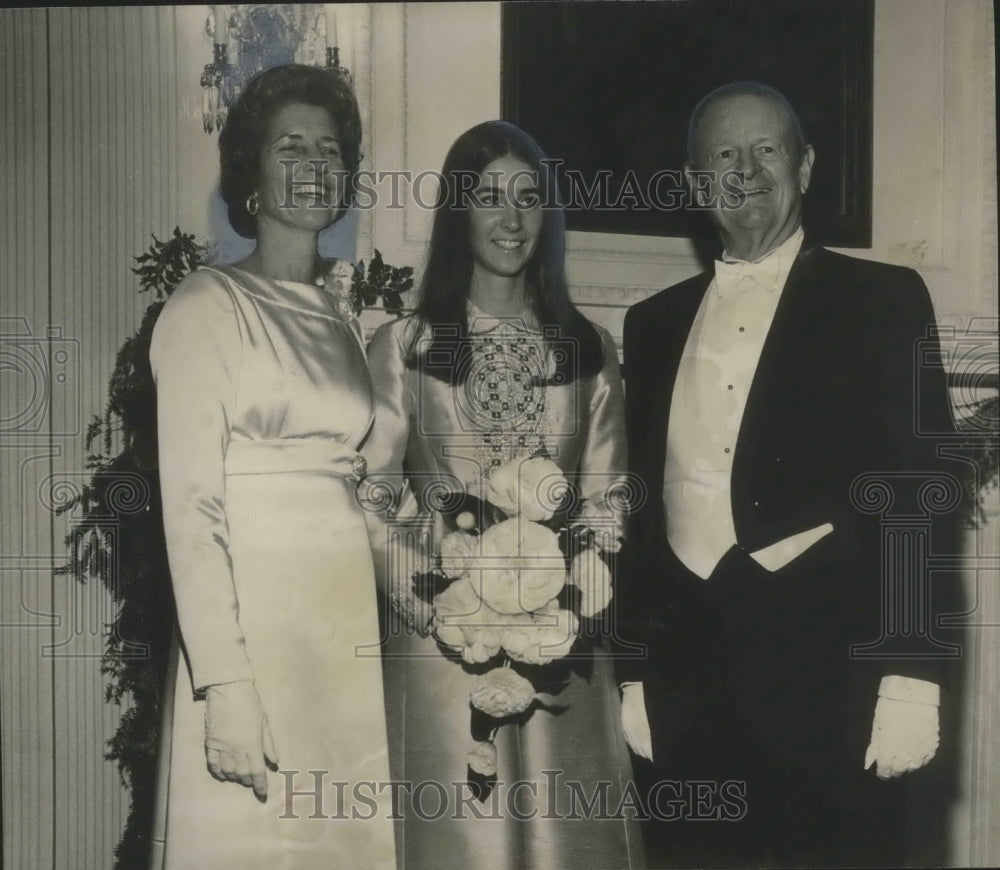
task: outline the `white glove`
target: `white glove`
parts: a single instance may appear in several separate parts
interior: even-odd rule
[[[621,718],[623,731],[626,742],[632,751],[637,755],[652,762],[652,753],[651,736],[644,698],[644,687],[641,682],[628,684],[622,687],[622,701]]]
[[[394,610],[410,631],[416,631],[419,636],[426,637],[430,634],[434,611],[433,605],[420,598],[412,589],[412,575],[407,575],[401,578],[390,580],[390,602]]]
[[[877,700],[873,723],[871,741],[866,752],[864,769],[868,769],[875,762],[877,775],[880,779],[889,779],[923,767],[934,757],[939,743],[939,719],[937,706],[913,701],[903,701],[881,696]]]
[[[416,546],[406,540],[402,532],[397,532],[398,538],[391,541],[385,552],[384,567],[390,604],[409,631],[415,631],[423,638],[430,634],[434,612],[433,605],[425,601],[414,592],[413,575],[429,571],[433,566],[428,554],[429,540],[419,540]]]
[[[221,781],[236,781],[252,789],[259,798],[266,799],[267,794],[266,761],[276,767],[278,760],[268,722],[253,681],[245,680],[210,686],[206,688],[205,743],[207,764],[212,776]]]

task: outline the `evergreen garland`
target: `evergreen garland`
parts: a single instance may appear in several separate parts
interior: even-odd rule
[[[65,539],[70,551],[69,562],[56,573],[73,576],[80,583],[98,578],[114,598],[115,615],[106,632],[101,671],[109,677],[105,701],[118,705],[130,701],[104,757],[117,762],[122,781],[130,791],[131,803],[124,831],[115,851],[115,870],[134,870],[148,865],[156,796],[156,774],[163,688],[174,620],[174,609],[162,522],[157,461],[156,394],[149,359],[150,342],[158,315],[179,281],[204,261],[208,249],[177,228],[166,242],[154,237],[148,252],[135,257],[140,292],[153,295],[137,332],[123,343],[117,355],[103,416],[93,418],[86,432],[86,467],[91,475],[88,485],[59,511],[78,511],[80,516]],[[356,312],[379,301],[390,314],[402,314],[402,294],[412,287],[412,268],[387,266],[377,249],[366,270],[364,261],[355,266],[351,297]]]
[[[969,509],[967,519],[972,526],[984,525],[987,520],[982,501],[983,492],[990,487],[996,487],[1000,481],[1000,398],[993,396],[975,404],[973,413],[958,421],[957,431],[964,436],[971,463],[967,464],[964,485],[964,492]]]
[[[67,536],[71,561],[60,571],[82,582],[99,578],[113,597],[116,613],[106,632],[101,671],[109,677],[105,701],[118,705],[131,701],[107,747],[106,758],[117,762],[123,783],[130,789],[131,803],[125,829],[115,851],[115,870],[133,870],[147,865],[151,839],[163,685],[173,624],[173,606],[161,513],[157,464],[156,395],[148,354],[152,332],[166,299],[184,276],[201,263],[207,250],[177,228],[167,241],[154,240],[148,252],[136,258],[140,292],[154,294],[137,332],[120,347],[108,388],[108,400],[103,416],[92,419],[86,434],[86,468],[92,475],[86,488],[62,510],[76,509],[81,517]]]

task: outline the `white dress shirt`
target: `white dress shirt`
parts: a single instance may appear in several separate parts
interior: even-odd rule
[[[676,555],[696,575],[706,580],[727,550],[737,543],[731,501],[731,476],[736,443],[754,374],[789,272],[801,246],[804,237],[801,229],[755,264],[724,257],[694,319],[677,372],[668,429],[663,498],[667,520],[667,537]],[[768,570],[777,570],[833,528],[827,524],[752,554]]]
[[[723,256],[692,324],[676,376],[668,428],[663,494],[669,544],[682,563],[698,577],[707,579],[726,552],[737,543],[731,501],[731,477],[735,447],[753,377],[790,270],[804,240],[801,227],[781,245],[754,264]],[[834,529],[830,522],[801,532],[749,555],[769,571],[778,571]],[[937,684],[909,677],[887,676],[882,679],[879,694],[890,699],[933,705],[940,703]]]

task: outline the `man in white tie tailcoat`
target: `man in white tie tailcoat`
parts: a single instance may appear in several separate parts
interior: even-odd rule
[[[934,617],[958,608],[951,583],[936,580],[933,596],[919,567],[886,563],[882,519],[863,503],[867,475],[891,480],[899,500],[914,499],[920,481],[948,474],[926,432],[947,433],[951,425],[944,372],[932,352],[917,366],[918,341],[925,347],[935,317],[925,285],[913,270],[839,255],[809,243],[801,226],[802,203],[816,157],[785,97],[767,86],[742,81],[711,92],[695,109],[689,126],[687,180],[720,233],[723,253],[712,269],[633,306],[626,316],[624,338],[630,470],[647,483],[646,499],[634,508],[618,590],[626,640],[643,644],[645,655],[620,659],[623,724],[653,821],[648,826],[650,866],[898,866],[903,856],[904,807],[899,778],[925,766],[937,753],[944,664],[956,651],[940,638]]]

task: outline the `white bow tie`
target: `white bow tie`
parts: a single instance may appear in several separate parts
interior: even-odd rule
[[[726,297],[755,286],[770,291],[776,290],[781,271],[780,257],[769,256],[758,262],[752,263],[744,261],[715,261],[715,277],[717,290],[720,296]]]

